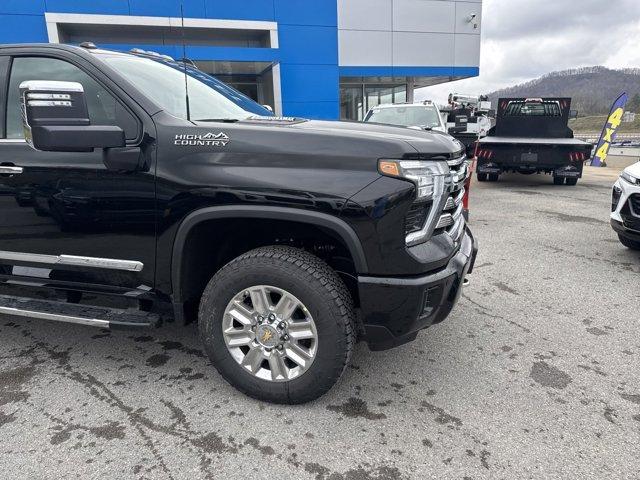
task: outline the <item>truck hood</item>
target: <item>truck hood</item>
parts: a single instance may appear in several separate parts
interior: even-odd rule
[[[352,137],[360,139],[370,139],[378,141],[386,139],[390,141],[400,141],[406,143],[415,149],[416,153],[427,154],[451,154],[459,152],[465,148],[460,142],[449,135],[441,132],[419,130],[402,127],[360,122],[326,121],[312,120],[294,124],[290,127],[306,131],[314,131],[338,137]]]
[[[205,127],[215,130],[233,131],[235,126],[250,133],[253,141],[264,149],[269,150],[274,147],[281,153],[305,153],[316,153],[322,151],[330,154],[376,158],[401,158],[420,154],[426,156],[444,155],[454,156],[465,150],[461,142],[442,132],[418,130],[404,127],[358,122],[309,120],[290,117],[260,117],[256,116],[222,127],[219,123],[203,122],[193,122],[199,127]],[[235,143],[233,136],[230,143]]]

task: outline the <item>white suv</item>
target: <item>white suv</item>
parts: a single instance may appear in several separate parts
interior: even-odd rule
[[[617,233],[621,243],[627,247],[634,250],[640,250],[640,161],[628,167],[621,173],[620,177],[613,186],[612,201],[612,212],[610,217],[610,221],[613,228]]]
[[[381,104],[370,109],[365,116],[363,121],[368,122],[409,127],[414,129],[431,130],[446,132],[446,128],[439,110],[433,102],[429,101],[424,101],[419,103],[391,104]]]

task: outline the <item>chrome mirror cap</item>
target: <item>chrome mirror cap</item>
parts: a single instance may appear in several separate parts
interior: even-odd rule
[[[77,82],[37,80],[29,80],[21,83],[19,87],[24,137],[26,142],[33,148],[35,148],[33,141],[32,130],[28,118],[27,107],[72,107],[71,94],[84,94],[83,86]]]

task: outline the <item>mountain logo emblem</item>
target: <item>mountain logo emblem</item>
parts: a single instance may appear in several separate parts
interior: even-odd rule
[[[201,136],[202,140],[207,140],[212,139],[217,140],[228,140],[229,138],[226,134],[222,132],[215,134],[211,132]]]

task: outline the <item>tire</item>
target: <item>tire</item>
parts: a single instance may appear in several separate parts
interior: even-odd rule
[[[485,173],[477,173],[477,179],[479,182],[483,182],[487,181],[487,174]]]
[[[499,177],[499,174],[489,174],[488,176],[488,180],[491,182],[495,182],[498,181]]]
[[[555,176],[554,175],[553,180],[554,185],[563,185],[565,181],[564,177]]]
[[[570,186],[574,186],[577,185],[578,181],[578,178],[566,178],[565,183],[566,181],[566,185]]]
[[[640,241],[636,241],[625,237],[619,234],[618,233],[618,237],[621,243],[626,247],[633,250],[640,250]]]
[[[255,249],[237,257],[217,272],[208,283],[201,299],[198,318],[200,336],[206,351],[216,369],[234,387],[253,398],[274,403],[295,404],[309,402],[322,396],[337,382],[349,362],[355,342],[355,317],[351,295],[340,277],[326,263],[306,251],[286,246],[270,246]],[[262,378],[258,375],[275,375],[270,363],[274,354],[286,355],[287,348],[278,352],[273,346],[269,349],[258,343],[259,331],[267,325],[274,330],[280,327],[280,320],[257,325],[258,309],[253,304],[253,294],[261,288],[281,291],[298,301],[302,307],[291,314],[287,329],[294,325],[293,313],[306,311],[305,324],[310,317],[317,338],[307,341],[315,343],[315,355],[304,371],[293,378]],[[227,346],[222,326],[230,321],[239,325],[242,335],[246,332],[253,339],[249,344],[236,347],[233,354]],[[244,295],[249,306],[243,303],[247,314],[252,310],[251,327],[246,327],[229,314],[229,308],[235,309],[238,304],[233,302],[250,289],[252,295]],[[239,362],[248,360],[250,347],[270,356],[267,360],[260,360],[257,367],[242,366]],[[298,365],[292,368],[288,364],[282,375],[304,368]],[[278,303],[270,295],[267,302]],[[256,329],[253,334],[246,329]],[[292,343],[296,341],[292,331]]]

